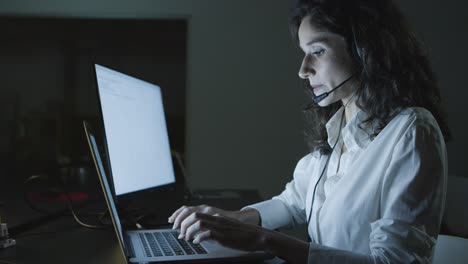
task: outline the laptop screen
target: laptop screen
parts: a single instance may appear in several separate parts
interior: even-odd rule
[[[161,91],[160,87],[96,64],[95,68],[99,98],[101,107],[110,165],[110,172],[114,186],[115,194],[120,195],[174,183],[175,179],[165,118]]]
[[[96,168],[98,171],[98,176],[100,180],[106,201],[107,202],[112,221],[113,221],[116,232],[119,239],[119,241],[124,253],[125,251],[125,246],[124,242],[122,229],[119,216],[116,207],[107,178],[105,172],[103,164],[96,141],[95,137],[88,125],[84,121],[84,127],[90,149]]]

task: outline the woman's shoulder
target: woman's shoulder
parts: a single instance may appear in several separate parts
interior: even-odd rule
[[[432,134],[437,135],[443,138],[440,128],[436,120],[429,110],[419,107],[409,107],[400,111],[388,125],[392,127],[398,127],[402,130],[407,132],[403,134],[413,133],[417,130],[421,131],[422,130],[429,132]]]
[[[306,170],[311,167],[315,164],[320,160],[321,156],[320,152],[318,150],[309,153],[304,156],[298,161],[296,166],[296,170]]]
[[[394,118],[390,123],[401,124],[405,124],[409,127],[426,126],[439,127],[436,120],[429,110],[421,107],[409,107],[400,111]]]
[[[430,122],[435,121],[435,119],[431,113],[430,111],[425,108],[419,107],[408,107],[403,109],[398,113],[396,117],[405,118],[409,120]]]

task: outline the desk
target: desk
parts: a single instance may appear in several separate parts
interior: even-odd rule
[[[125,260],[122,259],[115,233],[111,227],[101,230],[90,229],[79,226],[71,216],[63,216],[53,221],[12,238],[16,239],[17,245],[13,247],[5,249],[0,249],[0,261],[7,261],[20,264],[41,263],[100,264],[126,264]],[[195,195],[196,199],[191,202],[194,204],[202,203],[215,205],[228,209],[235,209],[259,200],[259,196],[256,192],[248,191],[239,191],[230,190],[222,192],[212,191],[203,191]],[[106,208],[104,203],[100,202],[96,207]],[[264,262],[267,263],[278,263],[279,260]],[[228,195],[226,199],[218,194]]]
[[[91,264],[106,263],[125,264],[125,260],[122,260],[115,235],[112,229],[96,230],[89,229],[78,226],[71,217],[67,216],[20,235],[16,239],[17,246],[0,250],[0,260],[5,260],[20,264],[39,263],[86,263]]]

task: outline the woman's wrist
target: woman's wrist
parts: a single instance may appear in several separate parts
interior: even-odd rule
[[[244,223],[255,225],[260,225],[260,215],[258,211],[256,209],[252,208],[245,208],[239,211],[235,211],[235,218],[240,221]]]

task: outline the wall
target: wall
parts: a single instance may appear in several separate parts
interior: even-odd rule
[[[189,30],[187,112],[187,149],[188,169],[192,187],[241,188],[257,188],[265,198],[279,192],[291,177],[296,162],[306,151],[302,138],[301,106],[304,102],[302,90],[297,75],[300,60],[299,51],[290,39],[287,24],[287,18],[290,1],[278,0],[167,0],[110,1],[84,0],[78,1],[28,0],[0,1],[0,15],[48,15],[78,17],[147,18],[186,17],[190,19]],[[467,146],[467,139],[463,137],[467,132],[462,101],[467,95],[463,78],[463,64],[466,60],[466,17],[460,3],[453,0],[444,1],[443,5],[436,1],[399,1],[410,21],[430,46],[435,68],[439,78],[455,138],[449,146],[450,170],[452,174],[468,175],[464,162],[463,154]]]
[[[409,21],[428,46],[434,69],[438,77],[442,96],[447,110],[449,125],[453,134],[453,140],[447,145],[449,158],[449,174],[468,177],[468,168],[466,165],[467,159],[465,154],[468,147],[468,123],[467,112],[464,101],[468,96],[468,92],[465,78],[466,64],[468,60],[468,54],[466,48],[468,45],[468,16],[465,14],[468,9],[468,3],[464,1],[451,0],[443,1],[427,0],[429,1],[408,1],[398,0]]]
[[[306,150],[302,142],[301,106],[303,102],[301,86],[296,73],[299,66],[298,52],[290,38],[287,25],[288,1],[207,0],[187,1],[176,0],[156,1],[46,1],[0,1],[0,15],[28,15],[115,18],[161,18],[184,17],[189,18],[188,83],[187,92],[187,149],[188,169],[192,187],[241,188],[258,188],[266,198],[281,190],[289,178],[297,160]]]

